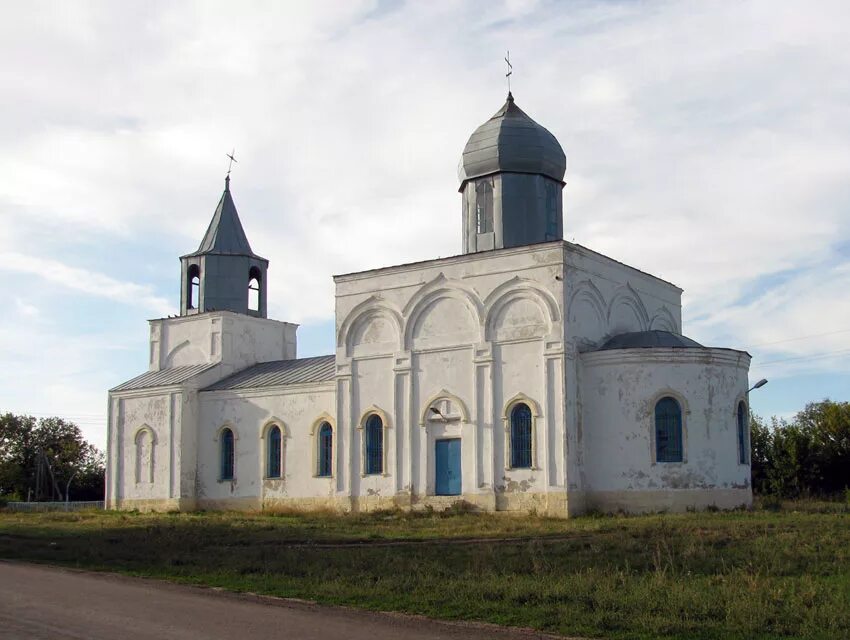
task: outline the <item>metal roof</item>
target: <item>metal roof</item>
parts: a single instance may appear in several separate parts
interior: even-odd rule
[[[620,349],[663,347],[670,348],[705,348],[704,346],[691,339],[679,334],[657,330],[625,333],[614,336],[604,343],[597,351]]]
[[[281,386],[293,384],[322,382],[333,380],[336,369],[336,359],[334,355],[307,358],[272,361],[258,364],[236,373],[208,387],[203,391],[251,389],[269,387]]]
[[[218,204],[211,221],[198,250],[183,257],[188,257],[211,254],[224,255],[239,255],[263,259],[252,251],[238,215],[229,187],[230,179],[228,175],[225,180],[225,189]]]
[[[150,371],[142,374],[111,389],[110,391],[124,391],[157,387],[168,386],[179,384],[217,365],[217,363],[203,363],[205,364],[182,366],[169,368],[156,371]]]
[[[462,187],[467,180],[499,172],[540,174],[562,182],[566,168],[566,159],[563,149],[553,134],[533,120],[515,104],[513,96],[510,92],[503,107],[473,133],[465,146],[458,169],[458,176]]]

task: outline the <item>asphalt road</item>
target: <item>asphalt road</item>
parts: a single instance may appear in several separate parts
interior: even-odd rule
[[[303,640],[324,639],[377,640],[496,639],[513,640],[553,637],[494,627],[444,623],[418,617],[364,612],[338,607],[328,607],[288,600],[231,594],[215,590],[169,584],[164,582],[14,563],[0,562],[0,638],[7,640],[75,639],[98,640],[232,640],[285,638]]]

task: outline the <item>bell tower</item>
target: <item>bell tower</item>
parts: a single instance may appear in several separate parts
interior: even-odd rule
[[[224,310],[261,318],[267,318],[267,271],[269,262],[252,251],[238,215],[230,190],[230,175],[225,178],[225,187],[209,226],[197,251],[181,257],[181,297],[180,316],[187,316],[206,312]]]
[[[556,138],[546,129],[534,121],[518,107],[509,91],[505,104],[469,138],[459,164],[458,172],[462,197],[463,239],[463,254],[538,243],[563,238],[563,218],[562,195],[566,165],[565,155]]]

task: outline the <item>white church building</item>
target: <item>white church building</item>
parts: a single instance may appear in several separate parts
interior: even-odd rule
[[[182,257],[180,316],[151,320],[148,371],[109,390],[107,506],[121,509],[330,509],[339,511],[444,508],[460,501],[477,509],[567,516],[592,510],[632,512],[749,505],[751,501],[747,392],[750,355],[738,350],[705,347],[682,335],[681,288],[563,238],[562,192],[566,165],[564,151],[551,133],[524,113],[509,94],[505,105],[470,136],[459,165],[463,249],[461,255],[336,276],[336,350],[331,356],[297,358],[296,325],[267,318],[267,260],[253,253],[237,213],[228,181],[199,249]]]

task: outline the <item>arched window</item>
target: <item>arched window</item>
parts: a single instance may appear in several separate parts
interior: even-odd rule
[[[234,435],[231,429],[227,428],[222,430],[220,438],[220,480],[232,480],[234,476]]]
[[[655,426],[656,462],[683,462],[682,429],[682,412],[679,403],[673,398],[668,396],[659,400],[655,407]]]
[[[333,445],[333,431],[331,426],[328,422],[323,422],[320,427],[318,432],[317,447],[317,476],[322,477],[328,477],[332,476]]]
[[[749,450],[747,434],[747,406],[742,400],[738,405],[737,410],[737,428],[738,456],[739,464],[747,464]]]
[[[193,309],[199,307],[200,287],[200,267],[194,264],[189,266],[187,274],[188,286],[187,309]]]
[[[281,478],[282,455],[281,436],[281,431],[278,426],[274,426],[268,431],[267,440],[267,478]]]
[[[518,403],[512,408],[510,416],[510,428],[511,468],[530,468],[532,464],[532,412],[526,403]]]
[[[487,233],[493,231],[493,193],[492,178],[486,178],[476,182],[476,221],[477,233]]]
[[[252,267],[249,272],[248,297],[248,309],[251,311],[259,311],[260,307],[260,285],[261,275],[260,270],[256,267]]]
[[[376,414],[372,414],[366,421],[365,430],[365,474],[379,474],[383,473],[383,423],[380,417]]]

